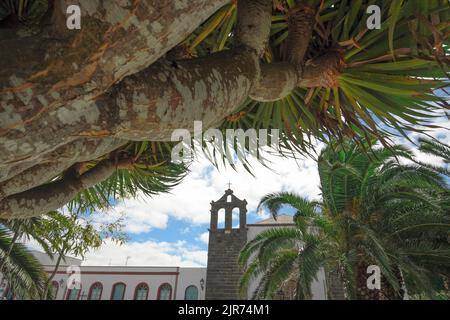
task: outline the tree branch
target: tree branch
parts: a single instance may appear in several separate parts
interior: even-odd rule
[[[114,173],[117,168],[126,167],[131,163],[132,159],[126,159],[117,163],[111,159],[100,161],[94,168],[79,176],[71,174],[60,180],[31,189],[24,192],[12,195],[0,201],[0,218],[5,219],[28,218],[41,215],[46,212],[56,210],[63,206],[75,197],[77,193],[98,183],[106,179]]]
[[[285,97],[293,90],[297,87],[298,81],[298,75],[294,66],[288,62],[278,62],[274,63],[261,65],[261,77],[259,82],[255,85],[250,94],[250,97],[254,100],[264,102],[275,101]]]
[[[297,70],[299,78],[302,77],[305,55],[309,45],[314,27],[316,22],[315,17],[316,13],[315,10],[303,4],[297,4],[294,8],[290,9],[287,14],[288,34],[283,51],[283,60],[289,62],[295,66]]]
[[[110,138],[96,139],[79,139],[70,144],[64,146],[41,158],[38,165],[23,165],[15,169],[8,173],[11,177],[0,183],[0,200],[10,195],[28,190],[48,181],[66,170],[78,162],[84,162],[99,158],[108,154],[127,143],[125,140]],[[26,169],[22,171],[18,170]]]
[[[291,91],[297,87],[311,88],[320,87],[330,88],[338,86],[338,77],[345,65],[339,52],[335,51],[331,51],[321,56],[308,60],[303,67],[302,76],[298,78],[298,69],[292,64],[288,62],[279,62],[268,64],[262,66],[261,79],[253,88],[250,94],[251,98],[257,101],[265,102],[270,101],[275,101],[286,97]]]
[[[40,111],[29,120],[20,131],[14,130],[19,125],[13,121],[0,136],[0,151],[9,148],[7,153],[0,153],[5,162],[18,163],[24,159],[50,154],[55,150],[69,146],[82,137],[117,138],[127,140],[169,141],[174,128],[193,129],[194,120],[202,120],[205,128],[219,123],[223,118],[232,112],[247,97],[260,76],[260,57],[269,38],[271,19],[271,0],[248,0],[241,3],[238,21],[239,31],[238,44],[235,49],[219,53],[203,58],[172,62],[161,60],[146,69],[128,76],[107,93],[97,94],[98,86],[83,96],[65,96],[68,102],[61,106],[54,102],[50,108],[55,111]],[[57,209],[67,203],[79,192],[109,177],[116,168],[110,160],[106,160],[80,176],[67,176],[61,180],[21,192],[9,195],[0,202],[0,217],[15,218],[30,217]],[[23,185],[31,186],[37,184],[37,179],[23,179]],[[18,188],[15,182],[7,183],[10,190],[5,193],[16,192]],[[38,164],[34,169],[44,176],[45,167]],[[14,91],[27,86],[26,82],[14,87]],[[56,86],[66,88],[68,84],[66,80]],[[72,89],[78,88],[80,83],[69,85]],[[27,97],[13,95],[12,98],[28,99]],[[7,98],[6,103],[11,103],[11,95]],[[42,123],[48,124],[42,128]],[[94,70],[98,70],[98,63]]]
[[[272,10],[272,0],[243,0],[238,1],[237,8],[238,20],[235,32],[236,34],[236,41],[238,45],[254,50],[259,58],[263,54],[268,42],[271,28]]]
[[[85,1],[61,0],[55,8],[53,19],[55,23],[69,4],[81,4],[82,14],[82,30],[69,30],[63,25],[63,33],[45,32],[29,37],[0,38],[0,47],[9,49],[3,51],[0,63],[0,163],[13,164],[37,155],[50,152],[59,146],[69,143],[74,140],[72,134],[84,130],[86,120],[92,127],[104,110],[95,107],[98,97],[106,97],[105,93],[125,77],[143,70],[156,61],[188,36],[204,21],[230,0],[191,0],[187,2],[176,0],[157,1],[153,0],[134,1],[131,5],[125,5],[122,1],[116,0],[97,2],[87,5]]]
[[[219,124],[224,117],[233,112],[248,95],[259,74],[259,60],[253,52],[239,49],[216,53],[207,57],[170,63],[163,61],[138,74],[126,78],[117,89],[116,102],[119,108],[120,117],[117,128],[113,129],[116,137],[136,141],[146,140],[157,141],[170,141],[173,130],[180,128],[193,130],[194,120],[202,121],[204,128]]]

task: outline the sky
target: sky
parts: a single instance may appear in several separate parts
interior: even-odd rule
[[[128,259],[128,265],[183,266],[206,266],[207,256],[208,231],[210,220],[210,202],[220,199],[231,182],[231,188],[239,199],[247,199],[247,224],[270,217],[264,212],[256,212],[257,203],[265,195],[272,192],[287,191],[294,192],[310,199],[320,199],[319,179],[314,160],[310,158],[290,159],[273,156],[268,159],[270,163],[268,168],[253,160],[253,176],[242,167],[238,167],[236,172],[233,168],[214,168],[206,158],[201,158],[194,162],[190,168],[190,172],[184,180],[169,193],[157,195],[151,198],[142,196],[137,199],[127,199],[100,216],[99,221],[110,222],[120,217],[124,217],[125,231],[129,237],[129,241],[121,246],[106,240],[103,247],[86,255],[83,265],[124,265]],[[238,223],[237,217],[233,217],[233,225]]]
[[[143,196],[122,201],[107,211],[97,215],[97,222],[111,222],[123,216],[124,229],[129,239],[125,244],[119,245],[107,240],[100,249],[89,252],[85,257],[82,265],[104,265],[155,266],[206,267],[209,222],[210,214],[210,202],[220,199],[231,182],[231,188],[239,199],[247,199],[247,222],[252,223],[269,217],[268,212],[256,212],[257,205],[262,197],[269,193],[284,191],[293,192],[311,200],[320,199],[319,178],[315,161],[308,157],[297,159],[266,155],[269,168],[263,166],[255,160],[251,161],[253,176],[242,167],[238,167],[236,171],[230,167],[217,169],[205,158],[199,158],[190,166],[190,172],[180,184],[167,193],[151,197]],[[450,125],[447,118],[440,118],[435,122],[445,129],[434,129],[428,133],[450,145]],[[417,160],[437,164],[439,159],[416,152]],[[398,138],[396,142],[412,146],[406,139]],[[324,146],[317,142],[315,149],[318,153]],[[419,134],[411,133],[410,138],[417,140]],[[31,242],[30,247],[37,248]],[[232,224],[238,223],[236,218]]]

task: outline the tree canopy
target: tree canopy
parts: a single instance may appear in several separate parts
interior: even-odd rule
[[[84,208],[98,207],[124,196],[134,196],[139,190],[151,194],[167,191],[181,180],[187,168],[170,160],[171,134],[177,127],[193,131],[194,121],[202,121],[204,128],[281,129],[281,154],[294,151],[307,152],[312,138],[327,141],[332,137],[370,140],[374,135],[387,145],[390,137],[433,128],[433,119],[447,109],[445,98],[434,93],[447,85],[448,69],[449,3],[445,0],[324,0],[196,0],[138,1],[126,7],[116,0],[103,2],[75,1],[15,0],[0,4],[0,45],[2,49],[0,63],[0,217],[10,219],[38,216],[68,204]],[[81,9],[81,30],[69,30],[66,26],[66,7],[75,2]],[[378,6],[380,27],[368,27],[368,6]]]

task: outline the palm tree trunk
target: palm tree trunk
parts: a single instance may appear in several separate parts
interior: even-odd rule
[[[404,295],[403,284],[404,284],[403,277],[401,271],[398,267],[395,267],[395,272],[394,270],[397,280],[398,278],[399,287],[402,288],[398,291],[397,291],[392,287],[383,275],[382,275],[381,279],[382,283],[381,292],[380,292],[382,301],[383,300],[403,300]]]
[[[63,255],[61,254],[59,254],[54,268],[45,285],[44,293],[43,295],[43,299],[48,299],[48,292],[51,282],[56,274],[57,271],[61,262]]]
[[[333,270],[328,273],[328,295],[330,300],[346,300],[347,298],[345,282],[341,273],[339,270]]]

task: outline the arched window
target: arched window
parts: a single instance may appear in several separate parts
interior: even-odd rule
[[[97,282],[92,285],[91,285],[88,296],[88,300],[100,300],[102,295],[103,287],[101,283],[99,282]]]
[[[185,300],[198,300],[198,289],[195,285],[191,285],[187,287],[185,291]]]
[[[80,284],[80,288],[76,289],[78,288],[69,289],[67,292],[66,300],[79,300],[79,298],[81,291],[81,286]]]
[[[166,283],[164,284],[163,284],[159,287],[157,299],[160,300],[171,300],[172,290],[172,288],[170,284]]]
[[[111,297],[111,300],[123,300],[124,298],[126,286],[124,283],[120,282],[113,285]]]
[[[136,300],[147,300],[148,298],[149,288],[147,284],[145,283],[141,283],[136,286],[134,298]]]
[[[51,291],[51,295],[53,300],[54,298],[54,301],[57,297],[57,296],[59,289],[59,285],[57,281],[52,281],[51,289],[50,289]]]

